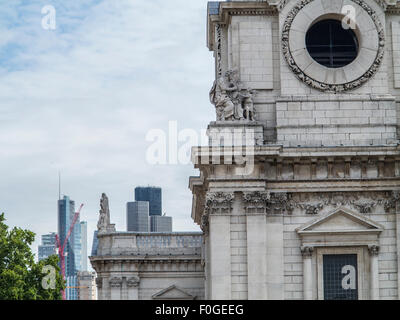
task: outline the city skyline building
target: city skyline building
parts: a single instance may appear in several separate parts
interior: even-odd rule
[[[56,234],[57,233],[54,232],[47,234],[41,236],[41,245],[38,246],[38,260],[40,261],[45,259],[52,255],[53,255],[57,254],[56,249]]]
[[[88,266],[87,261],[88,263],[88,254],[87,235],[87,223],[86,221],[82,221],[80,222],[81,236],[81,262],[79,271],[87,271]]]
[[[135,190],[135,201],[145,201],[149,202],[149,215],[152,216],[161,216],[162,214],[162,189],[159,187],[136,187]]]
[[[150,232],[172,232],[172,217],[166,216],[150,216]]]
[[[81,227],[80,218],[79,216],[67,241],[64,251],[65,257],[65,278],[67,282],[66,295],[67,300],[78,300],[77,277],[77,272],[81,270],[82,256]],[[63,198],[58,200],[58,233],[61,245],[63,245],[74,218],[75,214],[75,202],[65,195]]]
[[[93,234],[92,248],[91,252],[91,256],[93,256],[97,255],[98,241],[98,236],[97,238],[98,230],[95,230]]]
[[[150,228],[149,207],[150,205],[148,201],[137,201],[133,202],[127,202],[127,211],[126,215],[127,223],[127,231],[132,232],[149,232]]]

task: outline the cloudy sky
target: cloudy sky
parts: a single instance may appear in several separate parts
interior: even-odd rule
[[[9,225],[31,229],[38,235],[33,248],[36,253],[40,235],[57,230],[58,171],[62,173],[62,194],[69,195],[77,204],[84,203],[80,219],[88,221],[89,253],[91,247],[93,231],[96,227],[101,193],[106,192],[110,200],[111,219],[119,230],[126,230],[125,212],[126,202],[134,199],[134,187],[138,185],[156,185],[163,188],[163,211],[174,218],[174,230],[179,231],[199,231],[191,219],[191,193],[188,187],[188,176],[198,174],[191,164],[152,165],[145,156],[153,142],[145,140],[156,129],[164,130],[167,138],[169,121],[177,121],[178,131],[189,128],[199,133],[216,116],[207,98],[214,76],[213,57],[206,47],[206,0],[30,0],[1,1],[0,10],[0,211],[5,213]],[[56,30],[45,30],[42,25],[42,7],[52,5],[56,11]]]

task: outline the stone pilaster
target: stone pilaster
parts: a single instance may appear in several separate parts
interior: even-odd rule
[[[210,278],[212,286],[208,291],[209,295],[208,299],[231,300],[231,238],[230,217],[232,210],[234,194],[230,192],[211,192],[206,195],[205,214],[208,218],[210,270]]]
[[[266,298],[268,290],[267,285],[267,248],[266,213],[267,202],[270,197],[269,192],[243,192],[243,203],[246,214],[247,240],[248,292],[248,299],[253,300],[261,300]]]
[[[306,300],[313,300],[313,284],[312,263],[312,258],[314,250],[314,248],[312,247],[301,247],[301,251],[303,258],[303,299]]]
[[[379,288],[379,257],[378,259],[379,251],[379,246],[374,245],[368,247],[370,255],[370,299],[373,300],[378,300],[380,299]]]
[[[139,296],[138,293],[139,289],[140,279],[138,276],[132,276],[127,278],[126,282],[128,294],[127,300],[139,300]]]
[[[120,300],[122,299],[121,294],[122,285],[123,281],[122,277],[113,277],[109,280],[109,284],[111,291],[111,300]]]

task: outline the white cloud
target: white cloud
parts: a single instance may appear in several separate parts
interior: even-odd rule
[[[174,217],[174,227],[178,230],[197,230],[190,217],[191,195],[188,189],[188,177],[196,173],[191,166],[152,166],[146,163],[145,154],[149,143],[145,141],[146,132],[153,128],[167,129],[169,120],[178,120],[179,129],[190,128],[200,132],[215,115],[207,98],[213,75],[213,60],[205,45],[206,1],[173,0],[169,1],[123,0],[105,1],[31,1],[27,4],[21,1],[0,4],[0,26],[0,110],[0,211],[5,211],[9,224],[31,229],[40,235],[57,229],[57,224],[58,170],[62,171],[62,190],[78,203],[86,203],[81,218],[88,220],[89,245],[96,225],[99,199],[102,192],[106,192],[110,198],[112,219],[120,230],[125,230],[125,203],[133,200],[133,190],[136,185],[160,185],[163,189],[164,211]],[[40,28],[41,6],[52,3],[57,11],[57,31],[47,31]]]

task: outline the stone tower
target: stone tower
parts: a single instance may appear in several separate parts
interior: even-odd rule
[[[264,1],[240,1],[210,2],[208,6],[208,47],[215,55],[215,80],[210,93],[210,100],[216,111],[216,121],[211,122],[208,129],[210,146],[193,148],[193,161],[201,176],[189,179],[193,194],[192,218],[204,231],[203,259],[205,267],[206,299],[399,299],[400,217],[399,195],[400,185],[400,150],[399,146],[400,104],[400,3],[394,0],[268,0]]]

